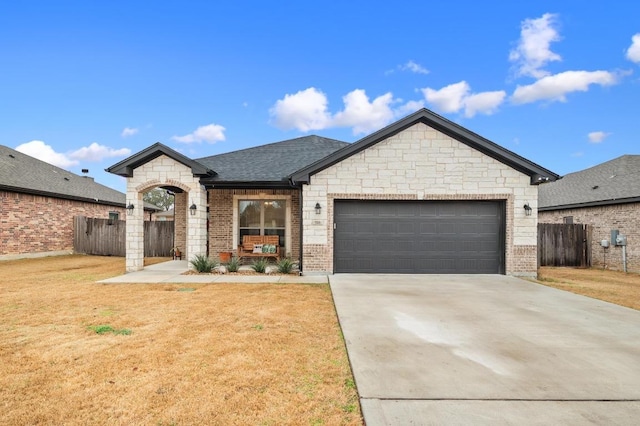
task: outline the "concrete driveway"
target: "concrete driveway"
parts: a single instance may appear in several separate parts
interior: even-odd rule
[[[490,424],[607,424],[634,425],[640,423],[640,312],[510,277],[491,275],[387,275],[337,274],[329,279],[367,425]]]

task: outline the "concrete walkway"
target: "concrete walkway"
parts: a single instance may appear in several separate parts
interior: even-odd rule
[[[493,275],[378,275],[339,274],[330,276],[331,288],[346,344],[367,426],[408,425],[637,425],[640,418],[640,312],[619,306],[510,277]]]
[[[148,266],[140,271],[132,272],[119,276],[99,281],[98,283],[112,284],[125,283],[190,283],[195,284],[218,283],[290,283],[313,284],[326,284],[328,280],[326,275],[310,276],[280,275],[236,275],[222,274],[200,275],[183,275],[188,269],[188,262],[185,260],[173,260]]]

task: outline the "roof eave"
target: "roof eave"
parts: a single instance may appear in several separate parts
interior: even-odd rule
[[[293,184],[288,180],[272,181],[226,181],[202,180],[199,182],[208,189],[285,189],[296,188],[297,186]]]
[[[125,202],[121,203],[113,201],[86,197],[82,197],[51,192],[31,189],[25,188],[14,187],[5,185],[0,185],[0,190],[3,190],[11,192],[28,194],[31,195],[44,196],[54,198],[70,200],[76,201],[87,202],[95,204],[108,205],[116,207],[125,207]]]
[[[132,177],[134,169],[162,155],[165,155],[186,166],[190,167],[194,176],[203,177],[215,176],[216,172],[206,167],[200,163],[187,157],[159,142],[158,142],[145,149],[105,169],[105,171],[124,177]]]
[[[640,196],[636,197],[631,197],[618,199],[602,200],[594,201],[590,202],[576,203],[563,205],[540,207],[539,206],[538,211],[542,212],[547,211],[564,210],[582,208],[592,207],[613,205],[635,203],[640,203]]]

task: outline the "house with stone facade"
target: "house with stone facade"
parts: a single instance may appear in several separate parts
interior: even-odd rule
[[[29,256],[41,256],[71,253],[73,249],[73,216],[81,216],[114,219],[123,219],[125,215],[125,194],[95,182],[93,178],[86,176],[80,176],[7,147],[0,145],[0,259],[8,259]]]
[[[176,243],[189,259],[207,253],[214,258],[224,251],[235,251],[245,235],[279,235],[280,253],[297,260],[302,274],[354,272],[367,273],[488,273],[535,276],[537,272],[537,214],[538,184],[559,178],[554,173],[426,109],[422,109],[354,143],[348,143],[316,136],[309,136],[193,160],[159,142],[106,169],[127,179],[127,203],[134,207],[127,221],[127,272],[143,268],[142,194],[152,188],[161,187],[175,192]]]
[[[539,222],[544,223],[565,223],[588,224],[591,229],[591,252],[592,266],[623,270],[623,248],[612,240],[610,232],[615,231],[627,237],[627,244],[625,249],[627,270],[631,272],[640,272],[640,155],[625,155],[578,172],[568,174],[561,179],[539,186]],[[602,240],[608,241],[608,247],[603,247]]]

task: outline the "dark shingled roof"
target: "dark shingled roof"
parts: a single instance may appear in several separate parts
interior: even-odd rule
[[[214,177],[201,179],[202,184],[210,184],[264,182],[274,182],[288,183],[288,178],[292,173],[313,163],[348,145],[348,143],[313,135],[302,137],[212,156],[196,159],[196,161],[213,170],[218,174]]]
[[[569,174],[554,182],[546,183],[539,186],[539,207],[540,211],[625,203],[630,202],[640,202],[640,155],[625,155],[582,171]]]
[[[95,182],[92,178],[80,176],[2,145],[0,145],[0,190],[56,197],[110,205],[125,206],[125,194]]]

